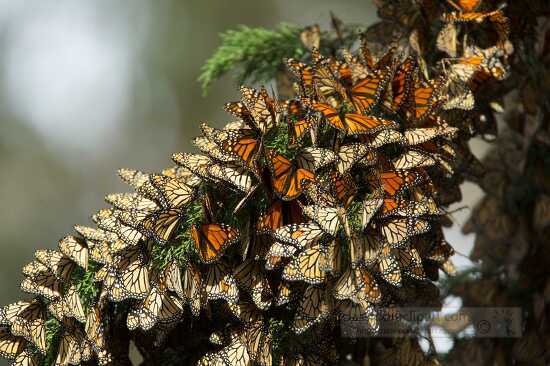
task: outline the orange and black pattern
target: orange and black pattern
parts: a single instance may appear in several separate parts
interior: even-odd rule
[[[23,268],[22,290],[33,296],[0,309],[0,355],[19,365],[40,365],[48,356],[52,365],[77,365],[92,360],[102,365],[113,361],[109,329],[113,322],[113,304],[125,305],[125,324],[131,332],[154,332],[165,336],[172,329],[206,319],[217,325],[197,365],[336,365],[335,343],[325,334],[342,320],[366,320],[373,335],[378,329],[377,309],[403,302],[403,291],[436,280],[438,268],[452,273],[452,247],[442,238],[442,224],[448,220],[440,187],[455,175],[456,137],[461,131],[444,119],[443,110],[449,100],[448,85],[458,79],[469,85],[485,82],[484,75],[494,76],[501,71],[499,51],[474,49],[454,67],[430,79],[421,70],[422,59],[393,46],[377,59],[364,40],[359,49],[325,56],[313,47],[311,60],[286,60],[298,93],[289,100],[279,100],[264,88],[241,87],[242,100],[225,105],[235,120],[218,129],[203,123],[202,134],[193,141],[203,154],[179,153],[172,155],[176,166],[151,174],[124,168],[118,173],[134,192],[107,195],[106,201],[111,205],[92,216],[97,227],[75,225],[75,232],[60,240],[57,250],[38,250],[33,260]],[[448,23],[495,20],[501,10],[478,13],[478,1],[457,1],[455,12],[443,18]],[[292,318],[289,331],[295,342],[288,352],[272,353],[271,322]],[[303,343],[302,333],[324,339],[314,344]],[[94,290],[92,296],[81,291],[86,280]],[[55,337],[47,336],[55,323]]]

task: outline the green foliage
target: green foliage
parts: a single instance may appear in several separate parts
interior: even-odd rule
[[[362,214],[362,202],[358,201],[353,201],[350,205],[346,211],[346,213],[351,229],[356,232],[361,232],[362,228],[361,218]]]
[[[282,24],[272,31],[264,28],[253,28],[242,26],[235,30],[230,30],[221,34],[222,44],[202,68],[199,80],[202,85],[204,94],[212,82],[233,69],[236,73],[238,83],[267,81],[273,78],[282,67],[282,59],[287,58],[298,58],[305,54],[306,50],[301,43],[299,37],[300,28],[287,24]]]
[[[286,123],[279,123],[276,127],[271,130],[266,137],[264,143],[266,148],[274,150],[279,154],[283,155],[286,158],[292,160],[295,156],[295,151],[289,148],[290,143],[289,138],[288,127]]]
[[[281,356],[288,353],[290,346],[288,342],[290,338],[290,330],[288,326],[283,320],[279,320],[272,318],[269,321],[269,332],[272,338],[272,344],[273,366],[279,365],[279,360]]]
[[[90,262],[88,268],[88,270],[83,272],[80,277],[76,282],[76,289],[78,293],[85,310],[88,311],[89,309],[95,302],[99,293],[98,287],[96,287],[94,277],[98,269],[98,265]]]
[[[46,330],[46,343],[48,347],[46,354],[42,362],[42,366],[47,366],[54,365],[57,355],[60,339],[62,328],[60,323],[56,318],[52,318],[47,320],[45,324]]]

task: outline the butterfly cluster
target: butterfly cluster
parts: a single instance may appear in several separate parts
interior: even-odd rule
[[[177,153],[172,156],[175,166],[153,174],[123,168],[119,174],[135,191],[105,196],[111,207],[100,210],[92,218],[97,227],[75,226],[76,233],[60,240],[57,250],[38,250],[33,261],[23,268],[22,290],[36,296],[0,309],[0,354],[18,365],[39,365],[46,357],[54,365],[76,365],[94,359],[100,364],[109,364],[116,356],[110,346],[113,326],[123,314],[125,325],[133,334],[155,333],[164,338],[179,326],[189,332],[199,321],[209,332],[197,365],[333,365],[338,357],[334,335],[341,320],[362,320],[372,335],[379,330],[379,309],[405,304],[434,289],[439,269],[452,273],[452,248],[444,239],[442,228],[447,219],[442,184],[455,175],[458,128],[447,123],[441,111],[457,107],[449,104],[449,74],[430,79],[421,70],[421,60],[413,54],[405,55],[392,47],[376,59],[363,39],[357,51],[344,50],[337,56],[324,56],[313,46],[310,61],[286,59],[296,89],[293,98],[282,100],[263,88],[241,87],[242,99],[224,107],[236,119],[219,129],[202,123],[202,134],[192,141],[201,153]],[[493,57],[481,51],[484,62]],[[455,14],[447,22],[459,20]]]

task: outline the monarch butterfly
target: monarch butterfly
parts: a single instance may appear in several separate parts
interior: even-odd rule
[[[310,110],[311,101],[304,98],[300,100],[290,100],[287,107],[287,112],[289,131],[291,138],[290,144],[294,145],[301,141],[305,134],[316,124],[317,120],[314,115]]]
[[[378,257],[380,249],[380,238],[370,231],[364,234],[352,233],[351,240],[350,250],[351,264],[352,268],[357,268],[364,265],[369,266],[375,262]]]
[[[293,200],[301,195],[303,186],[306,182],[315,180],[314,173],[306,169],[298,168],[295,164],[272,150],[269,153],[269,158],[271,162],[270,166],[273,180],[272,185],[276,193],[282,200],[287,201]]]
[[[197,187],[201,182],[201,178],[197,176],[190,171],[186,168],[181,166],[175,166],[175,167],[164,169],[160,173],[164,175],[173,178],[177,178],[183,180],[184,183],[191,187]]]
[[[296,158],[298,165],[302,168],[310,171],[315,172],[319,169],[336,161],[337,157],[335,153],[328,149],[312,147],[302,149]]]
[[[384,200],[380,197],[374,197],[372,198],[368,198],[362,201],[362,208],[361,225],[363,230],[365,230],[374,216],[382,205]]]
[[[350,144],[342,145],[338,152],[338,157],[337,168],[340,173],[343,174],[353,167],[355,164],[366,156],[370,149],[367,144],[359,143],[352,143]]]
[[[250,112],[245,105],[241,102],[229,102],[224,105],[224,110],[229,113],[243,121],[249,129],[252,125],[252,116]]]
[[[273,293],[269,284],[264,274],[260,263],[253,259],[247,259],[236,268],[234,272],[234,276],[238,285],[247,291],[252,297],[253,302],[259,309],[266,310],[271,304],[273,296]]]
[[[66,256],[72,260],[81,267],[87,270],[88,266],[88,260],[89,254],[87,246],[83,242],[77,238],[69,235],[59,241],[58,244],[59,250]]]
[[[118,240],[118,236],[114,233],[107,231],[101,229],[88,227],[79,225],[75,225],[74,227],[77,232],[81,235],[87,240],[91,240],[94,242],[104,241],[109,242],[114,242]]]
[[[41,359],[40,355],[27,350],[24,350],[16,356],[13,362],[13,366],[38,366],[40,365],[42,360]]]
[[[222,299],[229,303],[236,304],[239,298],[239,293],[235,279],[231,273],[229,267],[221,261],[208,266],[206,277],[204,283],[206,295],[208,300],[213,300]]]
[[[304,224],[294,224],[283,226],[274,231],[272,234],[275,240],[290,244],[297,248],[303,248],[306,246],[314,243],[324,235],[323,229],[318,225],[314,223],[306,223]]]
[[[148,182],[148,174],[137,170],[123,168],[118,170],[118,174],[121,179],[128,184],[137,191],[144,183]]]
[[[340,203],[342,205],[346,208],[350,205],[358,189],[352,176],[348,173],[341,174],[337,172],[331,172],[329,177],[331,183],[330,187],[336,197]]]
[[[318,111],[321,112],[330,125],[338,129],[342,130],[351,135],[374,133],[384,129],[396,128],[397,126],[395,122],[374,116],[369,116],[353,113],[340,113],[335,109],[326,104],[320,103],[316,103],[312,106]]]
[[[225,165],[215,164],[208,167],[208,172],[211,177],[228,182],[240,190],[246,193],[251,191],[253,183],[253,179],[251,175],[246,172],[241,166],[237,165]]]
[[[365,300],[371,303],[376,303],[380,302],[382,298],[382,294],[374,277],[369,272],[369,271],[362,267],[357,267],[353,272],[354,279],[356,291],[353,297],[361,300]]]
[[[347,268],[341,275],[336,282],[333,289],[333,294],[334,298],[339,300],[350,299],[356,294],[357,290],[354,284],[354,280],[351,268]]]
[[[157,204],[153,201],[142,196],[136,193],[118,193],[114,194],[109,194],[105,197],[105,201],[109,203],[118,209],[123,210],[132,210],[149,212],[158,209]]]
[[[301,334],[311,327],[313,325],[325,319],[330,313],[330,305],[328,301],[328,297],[325,289],[314,285],[309,285],[304,292],[299,304],[292,327],[296,334]]]
[[[115,259],[114,268],[110,273],[115,276],[113,285],[120,288],[123,297],[126,298],[143,299],[149,293],[150,289],[149,272],[147,259],[139,247],[134,247],[122,253]],[[104,279],[104,284],[106,284]]]
[[[458,130],[457,128],[448,126],[443,127],[420,128],[412,129],[407,129],[404,133],[404,135],[408,145],[418,145],[435,138],[441,136],[451,136],[455,134]]]
[[[412,113],[413,117],[416,121],[421,121],[432,114],[445,101],[442,95],[442,87],[444,84],[442,79],[429,83],[427,82],[421,82],[414,87],[414,92],[412,97],[413,101],[412,105],[410,109]]]
[[[102,292],[103,290],[102,296],[106,295],[108,299],[114,302],[119,302],[129,297],[124,289],[121,278],[119,273],[114,267],[110,265],[106,265],[97,271],[94,278],[96,282],[102,282]]]
[[[266,260],[274,258],[284,258],[293,256],[298,249],[291,245],[275,241],[270,247],[266,255]],[[267,269],[272,269],[271,267]]]
[[[276,110],[275,101],[269,97],[265,88],[263,87],[258,91],[248,87],[241,86],[240,90],[242,95],[242,100],[252,117],[253,123],[253,127],[259,131],[263,136],[273,128],[276,123]]]
[[[291,281],[300,280],[310,284],[319,284],[323,283],[326,277],[326,272],[321,270],[321,259],[328,249],[320,245],[315,245],[299,254],[297,258],[287,265],[283,271],[282,278]]]
[[[14,359],[21,353],[22,353],[27,345],[27,341],[22,337],[16,337],[10,333],[9,328],[5,327],[0,327],[0,356],[9,359]]]
[[[109,243],[105,241],[99,241],[99,242],[88,240],[89,250],[89,255],[90,259],[98,263],[103,264],[112,263],[113,259],[109,245]]]
[[[342,319],[349,320],[357,321],[358,320],[362,321],[369,320],[361,325],[366,324],[369,326],[371,332],[375,334],[377,330],[377,323],[376,314],[375,310],[371,307],[366,308],[350,300],[339,300],[336,306],[338,313]]]
[[[45,354],[47,350],[46,339],[46,321],[45,312],[41,311],[40,315],[33,317],[16,317],[11,325],[11,332],[13,336],[25,338],[29,343],[33,344],[33,348],[43,354]]]
[[[423,173],[419,170],[387,170],[378,174],[374,173],[369,176],[369,181],[371,185],[376,191],[380,188],[388,195],[392,197],[401,195],[403,191],[419,184],[424,178]]]
[[[414,89],[414,84],[418,66],[415,60],[411,57],[410,57],[400,64],[391,82],[392,88],[392,109],[396,111],[405,110],[411,105],[411,99]]]
[[[207,170],[208,167],[213,164],[212,160],[208,157],[203,155],[197,154],[180,153],[172,154],[172,160],[177,164],[184,167],[201,178],[205,179],[209,177]]]
[[[218,352],[225,365],[246,366],[252,364],[251,358],[245,343],[238,334],[232,334],[231,339],[231,343]]]
[[[193,138],[192,142],[201,152],[207,155],[213,159],[223,162],[232,162],[236,160],[236,157],[222,150],[216,143],[212,141],[208,138],[203,136]]]
[[[300,39],[305,47],[310,50],[319,48],[320,40],[320,30],[319,25],[311,25],[313,26],[308,26],[303,29],[300,34]]]
[[[51,250],[42,249],[35,252],[35,258],[49,269],[53,275],[61,281],[68,281],[73,271],[76,267],[75,263],[69,258],[62,253],[57,251]]]
[[[44,272],[48,272],[49,268],[40,262],[36,260],[35,260],[23,266],[22,271],[23,275],[32,279],[33,278],[37,275]]]
[[[160,192],[161,202],[164,208],[180,208],[188,204],[194,198],[194,190],[188,186],[181,180],[177,178],[171,178],[163,175],[153,174],[149,178],[153,186]]]
[[[444,110],[459,109],[466,110],[470,110],[474,108],[475,104],[475,99],[472,90],[478,90],[475,86],[471,87],[459,80],[454,81],[450,79],[447,88],[447,93],[449,96],[443,107]],[[471,81],[478,79],[475,77]]]
[[[183,274],[182,281],[182,291],[184,300],[189,303],[191,310],[192,314],[197,317],[200,313],[200,310],[203,306],[205,302],[205,294],[203,285],[203,281],[200,272],[193,264],[188,264]]]
[[[240,160],[244,165],[250,169],[255,169],[255,162],[260,146],[260,141],[256,138],[256,134],[250,129],[242,129],[216,130],[214,128],[211,134],[212,138],[221,148],[225,152],[233,156],[233,160]]]
[[[381,251],[380,258],[378,263],[379,270],[382,278],[387,282],[394,286],[401,287],[401,272],[400,267],[396,259],[389,246],[385,245]]]
[[[183,210],[175,208],[177,209],[170,209],[149,214],[142,222],[137,225],[137,228],[141,231],[148,237],[163,245],[170,241],[175,233],[181,220],[185,213]]]
[[[381,231],[390,246],[394,247],[398,247],[403,244],[412,236],[427,232],[430,227],[429,223],[425,220],[413,218],[396,218],[398,219],[393,219],[385,223],[381,226]]]
[[[32,278],[26,278],[22,281],[20,286],[22,291],[33,294],[36,294],[44,296],[47,299],[52,301],[62,296],[62,282],[57,279],[51,272],[44,272],[39,274]]]
[[[145,331],[149,330],[159,322],[165,324],[170,323],[178,319],[182,314],[183,306],[179,299],[167,292],[163,284],[159,284],[152,287],[146,298],[134,309],[129,312],[127,319],[128,328],[131,330],[137,329],[138,327]]]
[[[310,218],[315,222],[327,233],[332,236],[335,236],[341,225],[341,218],[345,215],[345,211],[343,208],[339,208],[315,205],[302,206],[303,213]]]
[[[0,308],[0,325],[11,325],[16,318],[21,316],[26,317],[25,314],[30,314],[31,318],[38,316],[42,311],[42,303],[37,299],[26,301],[18,301]]]
[[[509,31],[509,26],[503,26],[498,23],[507,23],[507,17],[505,17],[501,9],[496,9],[496,10],[485,12],[476,12],[472,11],[464,12],[461,11],[457,12],[451,12],[443,14],[442,19],[445,23],[466,22],[473,22],[480,23],[489,18],[490,21],[497,23],[497,30],[501,39],[506,39]]]
[[[242,340],[244,342],[252,360],[263,366],[267,366],[272,365],[272,350],[271,348],[272,338],[266,326],[261,322],[256,322],[245,327],[240,335]]]
[[[385,68],[384,70],[375,72],[373,76],[368,77],[355,83],[351,89],[345,94],[354,106],[357,111],[361,113],[365,113],[371,110],[380,100],[381,96],[391,79],[392,74],[390,68]],[[378,65],[374,67],[379,67]]]
[[[319,260],[319,267],[320,271],[330,273],[334,276],[340,275],[342,268],[342,260],[343,262],[342,254],[342,250],[341,245],[339,241],[335,239],[327,245],[326,250],[322,251]]]
[[[313,82],[317,91],[325,97],[330,97],[336,94],[344,95],[345,91],[340,82],[349,71],[346,65],[332,59],[325,59],[316,64],[313,69]]]
[[[101,354],[102,358],[110,358],[105,350],[106,341],[105,328],[103,324],[103,320],[101,316],[101,309],[98,304],[95,304],[88,312],[84,328],[87,339],[89,339],[97,354]]]
[[[436,161],[429,155],[419,150],[415,149],[410,149],[404,153],[400,156],[392,161],[393,168],[397,170],[406,170],[414,168],[425,167],[431,166],[436,164]]]
[[[390,130],[383,130],[379,132],[373,136],[364,136],[365,140],[364,140],[371,149],[376,149],[385,145],[392,144],[400,144],[405,142],[404,136],[401,132],[394,130],[388,129]]]
[[[52,304],[52,308],[54,309],[58,319],[62,320],[66,317],[72,317],[83,323],[86,321],[86,314],[81,300],[75,285],[70,285],[64,293],[63,297],[55,301],[55,304]]]
[[[290,284],[284,281],[280,281],[277,287],[276,293],[275,293],[273,302],[275,306],[281,306],[286,304],[290,301],[291,297],[291,293]]]
[[[139,231],[132,227],[122,224],[116,216],[117,212],[111,209],[102,209],[92,216],[92,220],[97,224],[99,228],[104,230],[109,231],[117,235],[128,246],[134,246],[138,244],[140,240],[142,240],[143,236]],[[122,248],[116,248],[119,249],[124,249]]]
[[[443,263],[450,257],[454,254],[454,250],[451,245],[441,238],[440,240],[435,242],[433,246],[428,253],[427,258],[434,261],[439,263]]]
[[[286,60],[286,63],[288,68],[294,76],[300,83],[301,93],[306,95],[310,92],[313,85],[313,71],[312,67],[294,59],[291,58]]]
[[[261,215],[256,225],[256,229],[257,233],[262,234],[268,234],[273,231],[279,228],[283,225],[283,201],[277,200],[271,205],[265,213]]]
[[[203,224],[198,228],[193,224],[191,228],[193,238],[197,251],[204,263],[211,263],[217,261],[223,254],[226,249],[231,245],[240,240],[239,232],[235,229],[227,225],[211,223],[212,224]]]
[[[352,56],[350,52],[346,49],[342,50],[342,54],[347,65],[347,69],[349,70],[349,81],[353,83],[368,77],[370,73],[368,67],[361,63],[358,57]]]
[[[404,273],[415,279],[420,280],[425,280],[426,276],[422,265],[422,261],[419,254],[417,250],[413,248],[408,248],[406,249],[395,249],[396,254],[396,258],[400,266]]]
[[[238,319],[245,323],[251,323],[260,320],[262,316],[255,306],[251,302],[241,300],[235,304],[229,303],[227,305],[232,315]]]
[[[61,333],[55,364],[58,365],[64,365],[71,364],[76,365],[90,360],[92,356],[92,348],[90,342],[85,337],[84,333],[77,324],[69,320],[64,320],[62,324],[62,335]]]

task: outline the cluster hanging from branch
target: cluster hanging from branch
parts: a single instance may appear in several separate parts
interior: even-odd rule
[[[242,101],[229,103],[224,107],[236,119],[219,129],[202,123],[202,135],[192,140],[202,154],[180,153],[172,155],[176,166],[151,174],[125,169],[118,173],[135,191],[105,196],[111,206],[92,216],[98,228],[75,226],[76,234],[61,239],[58,250],[37,250],[34,260],[23,268],[22,290],[37,297],[6,306],[0,310],[0,354],[15,361],[16,365],[76,365],[94,359],[100,364],[125,362],[130,338],[139,347],[159,347],[175,332],[197,336],[181,339],[188,362],[203,365],[334,365],[340,356],[337,347],[341,321],[362,320],[372,335],[378,333],[380,311],[398,306],[439,303],[436,281],[439,269],[452,273],[452,248],[444,239],[442,227],[448,220],[445,207],[456,199],[448,194],[457,190],[472,131],[450,113],[474,108],[472,92],[488,80],[506,75],[501,44],[485,50],[470,44],[462,50],[463,56],[446,64],[434,78],[415,44],[389,46],[376,58],[363,37],[357,50],[343,49],[329,55],[321,55],[319,27],[310,27],[300,35],[305,47],[311,50],[302,60],[291,58],[285,61],[293,80],[295,94],[283,101],[262,88],[241,87]],[[449,15],[437,45],[457,56],[451,28],[457,22],[471,22],[465,11]],[[505,23],[500,9],[500,19],[488,14],[490,22]],[[122,326],[131,332],[115,331]]]

